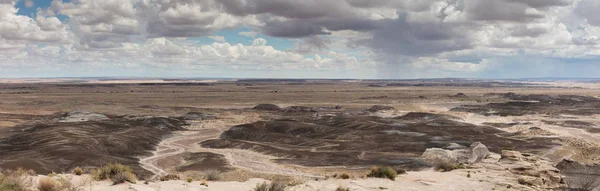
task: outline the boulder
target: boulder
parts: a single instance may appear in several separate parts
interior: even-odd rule
[[[564,159],[555,166],[560,169],[560,173],[565,176],[564,180],[568,186],[569,189],[577,190],[581,190],[600,191],[600,164],[590,165],[583,164],[572,160]],[[557,177],[548,177],[554,179]]]
[[[472,164],[474,163],[478,163],[490,153],[486,146],[479,142],[475,142],[468,148],[464,146],[454,143],[449,144],[444,148],[448,149],[434,148],[428,148],[422,155],[423,160],[427,163],[432,164],[436,164],[441,162],[446,163],[451,163],[455,164],[462,163],[468,163]]]
[[[455,164],[458,163],[463,163],[467,162],[469,155],[468,151],[464,149],[454,150],[447,150],[439,148],[427,148],[421,157],[426,163],[434,165],[434,164],[445,163]]]
[[[490,153],[487,147],[483,144],[479,142],[475,142],[470,145],[469,149],[471,152],[471,156],[468,161],[471,164],[480,162],[483,158],[484,158]]]
[[[467,147],[466,146],[455,143],[451,143],[447,144],[445,147],[444,145],[444,149],[453,150],[461,149],[465,149],[469,148]]]
[[[518,160],[523,157],[521,153],[517,151],[506,150],[502,150],[501,153],[501,159],[507,159]]]

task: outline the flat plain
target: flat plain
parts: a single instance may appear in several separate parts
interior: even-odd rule
[[[65,80],[4,80],[0,87],[0,169],[24,168],[33,170],[42,176],[54,172],[68,173],[74,168],[94,169],[112,161],[131,166],[140,179],[152,181],[149,186],[139,183],[126,188],[140,187],[180,189],[167,181],[160,183],[159,178],[171,174],[200,180],[208,173],[219,174],[215,186],[201,189],[226,190],[231,186],[243,190],[252,189],[258,180],[286,179],[295,181],[286,190],[335,190],[338,186],[356,190],[437,190],[444,188],[455,190],[538,190],[564,188],[598,189],[600,182],[596,172],[575,172],[573,166],[581,165],[589,169],[599,168],[593,164],[600,162],[600,84],[589,82],[546,82],[450,79],[420,80],[293,80],[275,79],[253,80],[113,80],[69,79]],[[492,154],[484,156],[484,162],[470,163],[470,168],[440,173],[424,154],[430,147],[450,150],[454,147],[467,148],[475,142],[483,143]],[[394,181],[365,178],[373,166],[386,166],[409,171]],[[550,170],[522,169],[524,166],[540,166],[536,161],[542,161],[560,174],[558,182],[548,181],[544,173]],[[509,150],[521,152],[524,158],[537,156],[535,164],[528,159],[516,164],[504,162]],[[123,187],[110,187],[97,182],[89,190],[109,190]],[[347,173],[351,179],[330,178]],[[527,177],[531,183],[522,183]]]

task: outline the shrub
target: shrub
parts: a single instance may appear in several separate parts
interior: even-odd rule
[[[77,175],[81,175],[85,173],[84,172],[82,168],[78,167],[77,167],[73,169],[73,174]]]
[[[223,179],[222,175],[217,171],[212,170],[210,171],[206,171],[204,174],[204,179],[208,180],[209,181],[218,181]]]
[[[340,186],[341,187],[339,187],[334,191],[349,191],[349,188],[345,188]]]
[[[60,183],[56,181],[50,177],[44,177],[39,180],[38,185],[37,187],[39,191],[58,191],[62,190],[61,187]]]
[[[110,179],[116,184],[127,182],[136,183],[137,179],[136,175],[135,175],[130,167],[117,163],[108,163],[108,164],[100,168],[95,170],[92,174],[92,177],[96,180],[103,180]]]
[[[367,177],[386,178],[390,179],[391,180],[395,180],[396,176],[397,178],[397,174],[396,170],[395,170],[390,167],[378,166],[380,167],[375,167],[371,169],[371,171],[367,176]]]
[[[346,173],[344,173],[340,175],[340,178],[343,179],[348,179],[351,177]]]
[[[180,177],[177,175],[173,174],[170,174],[160,177],[160,181],[178,180],[180,180]]]
[[[462,164],[456,164],[444,162],[443,162],[436,164],[435,169],[436,171],[447,172],[458,169],[466,169],[466,167],[465,165],[461,163]]]
[[[396,171],[398,175],[402,174],[406,174],[408,172],[406,170],[402,168],[398,168],[397,170],[396,168]]]
[[[0,171],[0,191],[24,191],[26,187],[30,187],[31,185],[31,181],[27,176],[27,175],[31,175],[35,174],[35,173],[31,171],[27,171],[22,169],[19,169],[15,171],[10,170]]]
[[[208,187],[208,185],[206,181],[207,180],[202,180],[201,184],[199,184],[207,187]]]
[[[187,180],[188,183],[191,183],[193,180],[193,178],[188,177]]]
[[[258,184],[255,188],[254,190],[257,191],[284,191],[285,187],[286,189],[286,185],[283,181],[277,180],[270,182],[270,184],[264,181],[262,184]]]
[[[113,182],[115,184],[119,184],[127,182],[136,183],[137,178],[136,177],[133,173],[129,172],[120,172],[110,178]]]

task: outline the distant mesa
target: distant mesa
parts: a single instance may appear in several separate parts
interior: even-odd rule
[[[260,104],[256,106],[252,109],[256,110],[271,111],[280,111],[281,109],[278,105],[272,104]]]
[[[394,107],[382,105],[375,105],[371,106],[368,110],[367,108],[367,111],[372,112],[385,111],[392,110],[396,109]]]

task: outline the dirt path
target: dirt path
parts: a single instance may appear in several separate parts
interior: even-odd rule
[[[208,140],[218,138],[221,134],[232,126],[238,124],[251,122],[259,120],[257,115],[255,116],[228,116],[234,119],[224,120],[214,120],[209,122],[205,122],[198,126],[201,128],[193,128],[186,131],[179,131],[164,140],[157,146],[157,150],[153,152],[152,156],[142,158],[140,161],[141,166],[154,174],[153,179],[169,174],[167,170],[157,164],[159,160],[187,152],[210,152],[224,155],[231,166],[244,169],[255,172],[273,174],[290,175],[304,177],[315,177],[313,174],[306,173],[272,162],[276,157],[266,155],[246,150],[236,149],[213,149],[201,147],[198,143]]]

